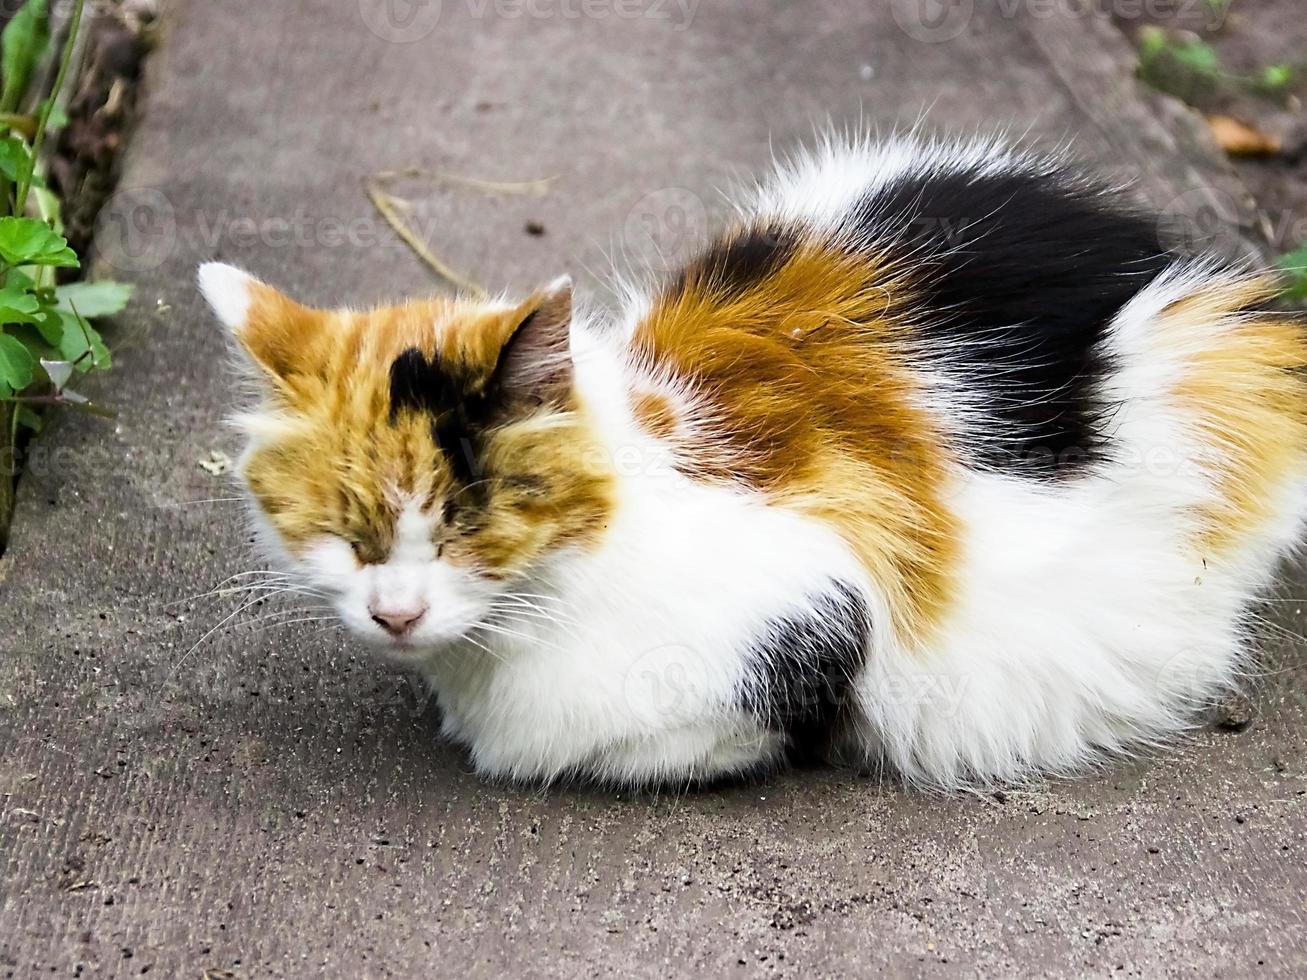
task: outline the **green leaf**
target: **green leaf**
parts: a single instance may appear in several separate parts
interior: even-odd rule
[[[34,175],[32,189],[41,219],[48,223],[56,233],[62,235],[64,231],[61,203],[57,195],[50,191],[47,186]]]
[[[1277,91],[1289,87],[1293,81],[1294,75],[1293,66],[1286,64],[1275,64],[1267,66],[1263,69],[1260,80],[1262,87],[1268,90]]]
[[[40,311],[40,304],[36,296],[22,288],[10,286],[0,289],[0,323],[37,323],[37,315]]]
[[[56,348],[62,343],[64,329],[64,313],[52,307],[44,307],[33,322],[36,329],[50,346]]]
[[[1138,35],[1138,46],[1141,58],[1146,61],[1151,60],[1162,54],[1167,47],[1169,42],[1165,31],[1161,28],[1154,25],[1148,25],[1141,29]]]
[[[0,217],[0,258],[10,265],[38,265],[77,268],[80,264],[76,255],[68,246],[66,240],[36,218]]]
[[[84,373],[92,369],[103,370],[111,366],[111,356],[100,335],[85,319],[81,319],[70,313],[59,311],[62,325],[62,334],[56,347],[61,358],[76,363],[78,370]]]
[[[81,282],[55,287],[58,309],[79,314],[88,319],[117,314],[124,309],[133,292],[133,285],[107,280],[92,282]]]
[[[1220,74],[1221,66],[1219,57],[1215,49],[1201,39],[1193,38],[1174,42],[1170,47],[1170,55],[1180,64],[1203,76],[1214,76]]]
[[[48,0],[28,0],[12,18],[0,36],[0,111],[13,112],[21,102],[36,68],[45,54],[50,42]]]
[[[14,391],[21,391],[33,381],[36,362],[23,343],[14,337],[0,333],[0,381],[4,381]]]
[[[69,118],[67,112],[63,107],[55,103],[51,103],[49,107],[49,113],[47,124],[47,131],[58,131],[68,126]],[[38,108],[35,113],[39,115],[50,101],[48,98]]]
[[[27,349],[29,353],[36,359],[58,357],[57,346],[50,343],[35,324],[20,323],[7,325],[5,329],[7,334],[19,340]]]
[[[0,173],[11,182],[15,183],[24,178],[31,163],[30,152],[25,142],[15,137],[0,138]],[[44,186],[39,175],[33,172],[32,178],[33,186]]]
[[[17,418],[19,425],[38,433],[42,430],[43,421],[40,415],[33,411],[30,406],[21,404],[17,406]]]
[[[1139,58],[1137,74],[1140,79],[1152,87],[1177,97],[1191,104],[1198,104],[1219,91],[1230,79],[1223,68],[1217,51],[1202,39],[1190,34],[1171,34],[1159,27],[1150,25],[1140,30],[1137,39]]]
[[[1285,272],[1286,286],[1282,294],[1287,298],[1298,300],[1307,298],[1307,244],[1281,257],[1279,264],[1281,268]]]

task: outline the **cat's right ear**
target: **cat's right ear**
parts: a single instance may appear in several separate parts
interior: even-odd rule
[[[240,269],[220,262],[209,262],[200,266],[197,279],[200,291],[213,311],[252,362],[277,379],[310,370],[317,357],[320,338],[324,328],[325,316],[322,312],[302,306]]]

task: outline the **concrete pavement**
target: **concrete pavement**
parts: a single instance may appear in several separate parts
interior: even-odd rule
[[[180,976],[586,975],[1078,975],[1293,976],[1306,970],[1307,673],[1297,604],[1275,602],[1253,717],[1202,730],[1175,752],[1083,779],[987,797],[931,798],[835,770],[787,775],[762,786],[636,799],[583,790],[534,791],[484,784],[436,734],[432,712],[416,682],[367,658],[317,622],[265,629],[240,617],[195,644],[235,608],[228,600],[187,600],[252,565],[232,487],[197,464],[213,450],[235,454],[221,420],[232,398],[221,338],[191,286],[195,263],[214,256],[241,264],[311,302],[360,302],[436,288],[429,274],[374,215],[362,182],[377,172],[418,166],[501,181],[556,177],[545,196],[492,196],[416,180],[395,187],[415,205],[409,217],[442,256],[494,288],[526,289],[568,270],[593,291],[596,271],[684,252],[725,210],[716,188],[753,171],[827,119],[887,127],[929,113],[934,128],[1009,127],[1051,141],[1075,135],[1080,153],[1127,177],[1190,233],[1235,242],[1248,205],[1186,112],[1137,91],[1125,41],[1081,4],[957,3],[930,10],[911,0],[875,4],[648,0],[282,0],[175,0],[146,80],[145,113],[99,239],[101,271],[139,283],[135,305],[114,332],[119,365],[97,392],[120,411],[116,423],[64,416],[37,445],[0,580],[0,972]],[[1304,594],[1300,572],[1283,587],[1287,598]]]

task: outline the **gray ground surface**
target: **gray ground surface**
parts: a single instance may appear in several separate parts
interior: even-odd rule
[[[1140,182],[1157,205],[1210,233],[1210,215],[1238,216],[1243,201],[1182,111],[1140,101],[1121,38],[1096,19],[976,11],[967,23],[913,24],[914,3],[703,3],[690,15],[670,1],[530,7],[447,0],[405,25],[376,16],[385,3],[192,0],[172,4],[115,212],[101,234],[107,270],[141,284],[134,308],[118,329],[119,367],[101,394],[121,410],[116,425],[65,416],[42,441],[23,486],[12,548],[0,566],[0,971],[12,976],[85,972],[165,976],[370,975],[792,974],[1295,975],[1305,970],[1307,719],[1303,646],[1271,637],[1249,728],[1200,732],[1176,752],[1083,780],[990,797],[930,798],[841,772],[795,773],[763,786],[646,799],[486,786],[434,734],[435,722],[416,685],[311,625],[221,628],[188,653],[232,604],[184,601],[250,564],[239,514],[228,485],[196,464],[210,449],[235,449],[220,421],[230,401],[221,340],[190,286],[195,261],[215,255],[242,263],[312,301],[370,300],[430,288],[429,275],[374,218],[360,181],[372,172],[418,165],[499,179],[559,176],[544,198],[495,198],[414,183],[415,221],[447,258],[493,285],[523,289],[570,268],[590,287],[618,241],[634,255],[680,250],[723,210],[714,188],[754,169],[828,117],[893,125],[930,106],[935,127],[1004,122],[1053,141],[1074,134],[1086,156]],[[1281,601],[1271,615],[1298,631],[1298,606]]]

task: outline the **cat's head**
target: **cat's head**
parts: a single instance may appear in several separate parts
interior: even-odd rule
[[[235,417],[249,440],[239,467],[273,551],[315,588],[328,594],[343,623],[359,636],[397,652],[418,651],[446,643],[485,623],[520,580],[569,547],[582,546],[599,535],[611,507],[611,480],[576,397],[570,344],[571,284],[561,279],[519,304],[438,297],[364,312],[311,310],[231,266],[211,262],[199,269],[200,290],[232,336],[258,392],[257,405]]]

